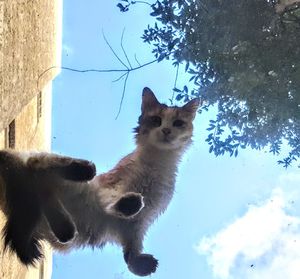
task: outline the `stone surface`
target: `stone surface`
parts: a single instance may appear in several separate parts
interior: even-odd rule
[[[62,11],[62,0],[41,0],[37,1],[19,0],[0,0],[0,149],[7,148],[8,142],[7,138],[8,126],[11,121],[15,120],[15,149],[20,150],[41,150],[50,151],[51,145],[51,82],[60,70],[55,68],[45,72],[49,67],[60,66],[61,54],[61,33]],[[7,252],[3,253],[2,241],[0,239],[0,279],[42,279],[51,278],[52,262],[52,250],[47,244],[43,242],[45,259],[35,267],[25,268],[18,260],[16,256]],[[5,217],[0,209],[0,232],[5,222]],[[37,96],[41,91],[41,99]]]
[[[41,113],[39,116],[37,112],[38,104],[38,96],[34,97],[28,105],[24,107],[15,119],[15,150],[33,150],[50,151],[51,145],[51,95],[52,87],[50,82],[44,89],[42,92],[42,102]],[[18,260],[16,256],[7,252],[3,253],[3,245],[1,240],[0,243],[0,278],[11,279],[51,279],[52,261],[52,254],[51,249],[45,242],[43,245],[44,249],[45,259],[34,268],[33,267],[27,268],[22,265]],[[6,138],[5,134],[8,130],[3,130],[0,134],[0,149],[7,147]],[[0,209],[0,231],[1,231],[5,223],[6,218]],[[3,189],[0,186],[0,197]]]
[[[61,40],[62,0],[42,0],[36,1],[18,0],[0,0],[0,111],[1,115],[0,120],[0,131],[4,129],[20,112],[23,107],[28,104],[37,93],[60,71],[56,68],[49,70],[45,73],[46,70],[54,66],[60,66],[61,48]]]

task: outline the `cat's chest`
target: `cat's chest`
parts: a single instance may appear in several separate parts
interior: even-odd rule
[[[144,187],[148,189],[163,188],[172,188],[172,186],[174,186],[176,174],[176,170],[172,168],[172,169],[167,166],[155,165],[143,165],[141,166],[137,165],[136,170],[136,174],[135,178],[137,183],[140,183],[142,187]]]
[[[173,194],[175,185],[175,172],[171,174],[170,170],[163,169],[160,167],[147,166],[143,166],[143,168],[139,168],[139,170],[136,175],[133,183],[135,190],[143,195],[146,203],[148,203],[151,205],[156,206],[161,203],[164,204],[169,202]]]

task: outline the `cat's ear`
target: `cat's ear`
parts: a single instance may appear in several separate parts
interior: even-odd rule
[[[193,99],[183,106],[182,108],[185,112],[189,113],[192,117],[193,118],[194,118],[199,107],[200,103],[200,98],[197,98]]]
[[[159,101],[157,99],[152,91],[152,90],[147,87],[146,86],[143,90],[142,97],[142,112],[144,112],[146,110],[150,110],[160,105]]]

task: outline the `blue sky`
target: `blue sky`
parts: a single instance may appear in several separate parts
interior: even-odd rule
[[[216,158],[208,152],[208,147],[205,142],[208,120],[213,117],[214,111],[196,116],[194,143],[185,156],[181,164],[174,197],[166,213],[150,228],[145,243],[145,251],[154,255],[160,262],[158,270],[150,278],[159,279],[204,278],[241,279],[240,274],[247,274],[249,279],[262,278],[262,274],[269,274],[271,279],[297,279],[291,275],[279,275],[288,277],[275,277],[278,273],[276,264],[290,271],[293,263],[287,256],[284,262],[279,262],[279,251],[299,260],[300,254],[288,245],[289,238],[300,239],[298,219],[297,187],[300,181],[299,169],[293,168],[286,170],[276,164],[276,158],[263,151],[259,152],[248,150],[241,152],[237,158],[220,157]],[[54,80],[53,93],[53,109],[52,150],[58,153],[88,159],[95,162],[99,173],[109,170],[125,155],[135,149],[132,130],[136,125],[140,110],[142,88],[148,86],[154,91],[161,102],[167,103],[171,95],[175,77],[175,69],[166,61],[130,74],[121,113],[116,121],[122,90],[123,82],[112,83],[119,75],[94,73],[82,74],[64,71]],[[62,65],[79,69],[99,68],[104,69],[123,68],[110,51],[102,36],[102,30],[110,43],[121,56],[120,37],[125,27],[124,45],[133,64],[135,53],[141,64],[153,60],[150,47],[142,42],[140,38],[144,29],[152,20],[148,15],[148,6],[140,5],[122,15],[116,6],[117,2],[107,1],[77,1],[65,0],[64,4]],[[102,251],[86,249],[64,255],[54,254],[53,279],[72,278],[103,278],[107,279],[138,278],[127,271],[120,247],[106,246]],[[287,230],[283,224],[271,223],[272,217],[284,223],[287,219],[293,226]],[[232,248],[239,232],[251,232],[241,238],[240,245]],[[283,251],[274,249],[274,243],[285,243],[287,248]],[[271,239],[262,224],[273,229],[272,234],[279,237]],[[178,83],[184,83],[184,74],[180,71]],[[242,240],[254,245],[243,245]],[[275,199],[274,207],[268,206]],[[263,251],[261,243],[266,244]],[[256,262],[252,268],[250,262]],[[258,236],[252,240],[251,235]]]

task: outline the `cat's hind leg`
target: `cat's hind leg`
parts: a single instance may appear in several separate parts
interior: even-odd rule
[[[127,265],[129,270],[136,275],[141,276],[146,276],[150,275],[155,272],[158,266],[158,260],[154,258],[151,254],[147,254],[141,253],[142,249],[142,244],[143,234],[138,229],[136,232],[133,226],[130,231],[127,231],[126,235],[123,240],[123,247],[124,259]]]
[[[54,173],[60,176],[65,179],[75,181],[87,181],[92,179],[96,174],[96,169],[95,165],[91,162],[86,160],[78,159],[73,158],[49,153],[37,153],[29,158],[27,162],[27,167],[42,170],[46,170]]]
[[[154,258],[151,254],[141,254],[133,255],[129,254],[124,256],[124,258],[127,264],[129,270],[136,275],[141,276],[148,276],[155,272],[158,266],[158,260]]]

